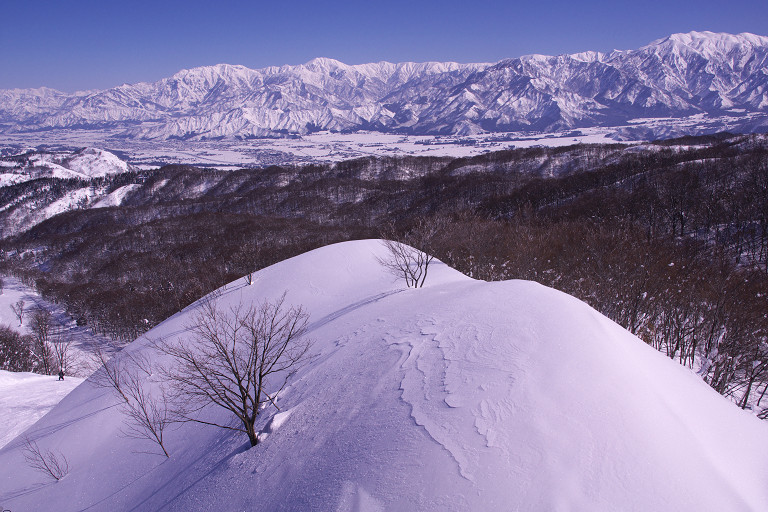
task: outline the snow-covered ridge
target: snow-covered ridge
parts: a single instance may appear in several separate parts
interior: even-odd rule
[[[10,157],[0,161],[5,172],[12,173],[19,176],[19,181],[42,177],[67,178],[78,178],[85,179],[132,171],[133,167],[113,153],[99,148],[86,147],[75,151],[48,151],[29,149],[20,153],[15,157]]]
[[[694,374],[670,360],[578,300],[529,281],[477,282],[436,261],[424,289],[405,289],[376,260],[387,255],[378,240],[333,244],[256,272],[252,286],[240,280],[223,287],[217,298],[224,307],[277,298],[287,289],[287,301],[307,308],[316,359],[298,372],[288,388],[260,415],[261,444],[249,449],[243,435],[197,424],[186,424],[166,434],[170,458],[143,453],[153,448],[144,441],[119,436],[124,421],[110,394],[86,380],[26,433],[39,445],[68,457],[71,472],[55,484],[25,465],[18,438],[0,451],[0,503],[12,510],[42,510],[55,503],[58,510],[390,510],[494,510],[501,506],[512,510],[768,510],[767,426],[714,392]],[[147,340],[183,338],[196,310],[194,304],[160,325],[125,350],[155,357]],[[209,413],[221,423],[227,420],[212,409]]]
[[[344,131],[368,130],[420,134],[465,134],[502,131],[547,131],[598,126],[614,126],[635,118],[669,118],[695,114],[716,115],[734,109],[743,111],[745,118],[741,131],[761,130],[768,126],[768,120],[747,118],[751,114],[768,114],[768,38],[746,33],[736,35],[706,32],[672,35],[635,50],[616,51],[606,54],[588,51],[570,55],[551,56],[531,55],[490,64],[376,62],[351,66],[330,58],[318,58],[297,66],[275,66],[256,70],[236,65],[223,64],[184,70],[155,83],[127,84],[103,91],[69,95],[48,89],[0,91],[0,124],[6,132],[31,131],[55,128],[72,129],[119,128],[123,137],[139,139],[197,139],[274,136],[289,133],[304,134],[319,130]]]
[[[125,197],[134,187],[123,187],[110,193],[104,186],[93,186],[87,180],[131,171],[135,168],[109,151],[91,147],[87,147],[79,150],[41,151],[32,149],[23,151],[14,156],[1,159],[0,186],[6,186],[40,178],[77,179],[85,182],[81,187],[70,190],[59,197],[51,198],[20,196],[1,207],[0,212],[10,211],[4,236],[23,231],[45,220],[65,212],[82,208],[119,206]]]

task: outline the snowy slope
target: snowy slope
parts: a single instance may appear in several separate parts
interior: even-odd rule
[[[112,153],[107,151],[95,148],[84,148],[76,153],[65,161],[64,166],[70,170],[86,177],[100,177],[108,175],[128,172],[132,169],[127,163]]]
[[[226,305],[277,297],[287,288],[289,302],[302,304],[311,313],[310,332],[318,358],[300,372],[277,401],[283,412],[267,427],[277,410],[265,409],[260,425],[271,433],[258,446],[249,449],[245,436],[190,423],[168,434],[171,459],[143,453],[153,446],[119,436],[121,417],[110,396],[86,380],[28,432],[42,447],[63,452],[73,470],[56,484],[25,466],[17,440],[0,450],[0,504],[12,510],[114,510],[608,510],[768,510],[768,427],[714,392],[691,372],[675,364],[581,302],[562,293],[526,281],[476,282],[441,264],[435,264],[425,289],[405,289],[380,267],[375,257],[384,253],[377,240],[334,244],[259,271],[250,287],[241,280],[226,286],[219,300]],[[182,337],[194,311],[194,305],[155,328],[147,337]],[[146,338],[137,340],[128,350],[148,353]]]
[[[24,154],[6,161],[0,161],[0,167],[4,172],[0,177],[0,186],[4,186],[43,177],[49,177],[63,179],[86,179],[128,172],[135,168],[109,151],[88,147],[75,151],[58,151],[54,152],[31,149]]]
[[[81,383],[83,379],[67,376],[63,381],[59,381],[57,376],[49,376],[23,372],[11,372],[0,370],[0,415],[3,427],[0,431],[0,447],[4,446],[43,416],[65,396]]]
[[[68,211],[89,207],[103,207],[120,205],[125,196],[135,187],[123,187],[122,191],[109,193],[105,186],[84,182],[91,179],[129,172],[136,169],[111,152],[97,148],[87,147],[75,151],[71,150],[48,151],[32,149],[1,163],[7,164],[1,168],[7,173],[0,173],[0,187],[42,178],[81,180],[81,188],[72,188],[78,184],[71,184],[57,193],[45,193],[10,196],[7,203],[0,205],[0,212],[10,211],[5,222],[4,237],[22,232],[54,216]]]

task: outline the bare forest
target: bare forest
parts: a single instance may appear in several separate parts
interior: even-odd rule
[[[570,293],[590,304],[664,354],[695,370],[716,390],[746,409],[768,407],[768,235],[768,142],[765,137],[724,135],[663,141],[638,147],[581,145],[564,148],[536,148],[497,152],[466,159],[410,158],[359,159],[336,164],[259,169],[230,172],[175,166],[85,181],[44,178],[0,189],[1,224],[29,197],[54,199],[81,187],[137,185],[121,207],[80,209],[56,216],[28,230],[2,239],[2,273],[15,275],[53,301],[63,304],[79,322],[126,343],[217,287],[289,257],[333,242],[383,236],[404,241],[479,280],[529,279]]]

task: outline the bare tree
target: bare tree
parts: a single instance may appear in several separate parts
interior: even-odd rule
[[[304,336],[307,329],[308,315],[301,307],[285,305],[285,293],[274,302],[265,301],[257,305],[238,305],[223,311],[214,300],[203,303],[189,328],[192,335],[191,339],[173,342],[165,340],[156,341],[155,345],[162,352],[172,357],[175,364],[166,370],[166,375],[175,388],[175,393],[189,408],[184,414],[185,420],[197,422],[246,433],[252,447],[260,442],[254,426],[258,415],[268,401],[275,405],[273,397],[282,390],[298,369],[307,362],[311,341]],[[234,427],[204,420],[188,415],[201,410],[212,403],[232,413],[239,420],[239,427]]]
[[[43,308],[38,308],[34,310],[30,324],[33,340],[33,353],[36,360],[37,370],[47,375],[51,374],[56,363],[52,341],[52,333],[53,329],[52,320],[52,314],[47,310]]]
[[[237,271],[245,271],[244,279],[248,285],[252,285],[254,281],[254,274],[260,260],[260,248],[254,241],[245,241],[239,251],[234,256],[234,266]]]
[[[392,240],[386,239],[382,241],[388,252],[388,258],[379,258],[379,263],[386,268],[389,272],[398,277],[404,279],[407,286],[416,288],[422,287],[426,279],[428,268],[433,256],[420,250],[405,244]]]
[[[22,300],[18,300],[15,304],[11,305],[11,309],[14,314],[17,318],[19,322],[19,325],[23,325],[23,319],[25,310],[24,309],[25,302]]]
[[[92,380],[97,386],[109,388],[121,402],[121,412],[128,418],[122,433],[129,438],[148,440],[158,445],[164,456],[170,457],[165,442],[165,432],[175,421],[174,409],[171,405],[166,387],[153,381],[154,367],[149,359],[145,355],[122,353],[111,359],[99,348],[95,354],[96,361],[101,367],[94,375]],[[152,392],[153,383],[155,388]]]
[[[24,437],[24,446],[22,450],[26,463],[31,467],[48,475],[58,481],[69,473],[69,464],[65,456],[60,453],[58,455],[51,451],[40,448],[36,442],[28,437]]]
[[[4,287],[4,281],[1,277],[0,280],[0,295],[4,294],[3,293]]]
[[[0,369],[17,372],[28,372],[33,370],[33,364],[34,364],[30,337],[23,335],[9,326],[5,325],[0,325]]]
[[[433,253],[433,242],[438,234],[445,228],[446,222],[443,218],[434,217],[429,219],[419,219],[413,228],[400,236],[391,226],[383,232],[382,241],[388,252],[388,256],[384,258],[378,258],[379,263],[394,275],[405,280],[407,286],[416,288],[423,287],[427,277],[430,264],[434,258]]]
[[[63,374],[72,375],[76,375],[75,366],[76,361],[71,349],[73,339],[63,329],[59,329],[51,338],[50,343],[54,357],[55,363]]]

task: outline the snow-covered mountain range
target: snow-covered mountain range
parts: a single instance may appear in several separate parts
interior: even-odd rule
[[[388,257],[380,241],[366,240],[327,246],[258,271],[249,287],[242,278],[218,291],[216,300],[223,309],[274,300],[287,289],[286,301],[307,308],[314,357],[276,398],[258,417],[261,443],[251,448],[243,433],[187,422],[165,432],[170,458],[158,455],[151,442],[124,435],[126,419],[113,394],[87,379],[24,434],[41,448],[69,461],[69,473],[57,482],[25,463],[22,436],[0,449],[0,503],[9,510],[94,510],[220,510],[451,511],[480,510],[679,511],[768,509],[767,425],[720,396],[696,376],[573,297],[528,281],[485,282],[473,280],[435,260],[424,289],[406,289],[376,259]],[[186,340],[202,301],[173,316],[121,352],[154,361],[161,357],[148,340]],[[229,416],[213,407],[206,418],[228,426]],[[161,380],[154,376],[146,381],[146,392],[158,394]]]
[[[555,56],[531,55],[490,64],[424,63],[378,63],[350,65],[322,57],[298,66],[271,67],[257,70],[225,64],[185,70],[158,82],[124,85],[103,91],[67,94],[49,89],[0,90],[0,130],[7,133],[53,129],[119,129],[122,137],[137,139],[192,139],[268,137],[308,133],[319,130],[346,131],[368,130],[412,134],[467,134],[502,131],[548,131],[599,126],[617,126],[642,118],[673,118],[702,114],[705,118],[726,115],[743,119],[742,123],[727,128],[745,131],[765,130],[768,126],[768,38],[747,33],[737,34],[694,32],[666,37],[635,50],[583,53]]]

